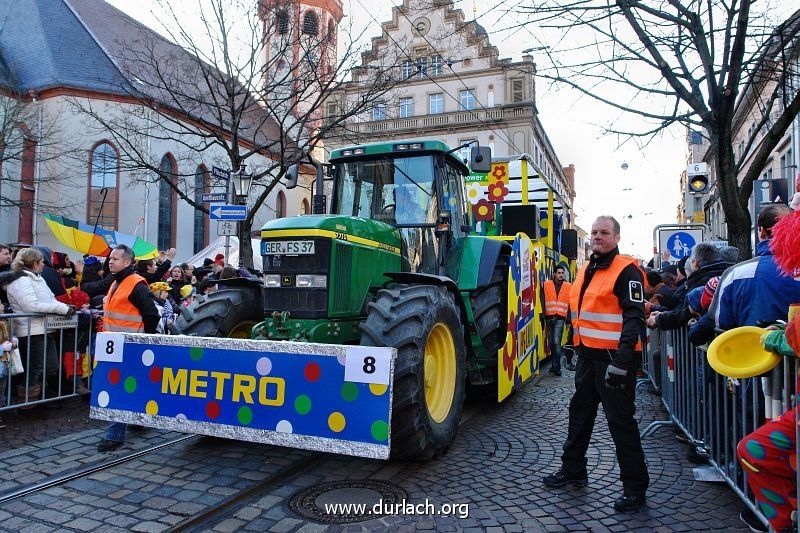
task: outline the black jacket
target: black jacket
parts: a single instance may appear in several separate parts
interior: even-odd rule
[[[591,348],[581,345],[577,347],[579,355],[594,360],[610,361],[614,366],[631,370],[637,369],[641,364],[641,352],[637,352],[635,348],[644,325],[644,313],[643,276],[641,270],[634,265],[628,265],[620,274],[612,290],[617,297],[622,310],[623,324],[617,351],[613,353],[608,350]],[[579,307],[582,305],[583,295],[597,270],[608,268],[619,253],[618,247],[604,255],[592,255],[585,273],[583,285],[580,290]],[[638,282],[638,293],[633,289]]]
[[[0,284],[0,311],[11,312],[8,306],[8,300],[6,291],[4,285]],[[11,265],[0,266],[0,274],[11,272]]]
[[[678,329],[686,325],[692,317],[686,296],[692,289],[703,286],[712,278],[716,276],[721,276],[724,271],[733,264],[722,261],[719,261],[702,267],[690,275],[683,286],[682,292],[676,291],[675,298],[681,297],[680,304],[675,309],[659,314],[656,318],[656,328],[663,330],[669,330]]]
[[[160,318],[159,312],[154,303],[151,292],[146,283],[138,283],[130,293],[129,300],[139,311],[143,320],[145,333],[157,333],[157,328]],[[107,278],[121,283],[126,278],[135,272],[132,266],[126,269],[110,276]]]

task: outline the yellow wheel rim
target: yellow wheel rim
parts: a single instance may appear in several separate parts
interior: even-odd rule
[[[228,338],[251,339],[251,332],[253,327],[256,323],[253,321],[245,321],[237,324],[228,334]]]
[[[450,412],[455,394],[456,376],[456,350],[452,334],[445,324],[437,323],[430,332],[425,346],[424,357],[424,375],[425,397],[429,414],[435,422],[442,423]]]

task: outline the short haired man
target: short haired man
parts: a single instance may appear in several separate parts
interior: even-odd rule
[[[575,392],[570,402],[568,436],[563,448],[562,468],[542,480],[548,487],[560,487],[570,484],[581,487],[588,484],[586,455],[594,425],[598,404],[602,405],[616,449],[623,489],[623,496],[615,501],[614,508],[619,511],[634,510],[645,503],[649,479],[635,417],[635,374],[641,363],[641,347],[640,334],[644,321],[644,298],[643,275],[636,260],[619,254],[620,225],[612,216],[597,217],[591,228],[592,256],[580,271],[570,291],[570,307],[574,329],[574,344],[579,355],[575,378]]]
[[[133,263],[135,258],[133,250],[129,247],[121,244],[116,246],[111,252],[109,260],[109,270],[114,280],[105,299],[104,306],[104,331],[142,333],[156,333],[160,318],[159,312],[154,303],[146,280],[134,271]],[[123,444],[127,427],[125,423],[113,422],[108,426],[105,438],[99,442],[97,448],[99,452],[113,451]]]
[[[571,284],[565,281],[565,268],[562,264],[555,267],[553,279],[545,281],[543,287],[544,293],[545,321],[551,353],[551,361],[550,373],[561,377],[562,340],[564,327],[569,315],[569,296]],[[574,371],[575,367],[569,360],[566,366],[568,370]]]

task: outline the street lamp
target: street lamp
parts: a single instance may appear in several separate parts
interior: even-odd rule
[[[235,174],[239,186],[238,189],[239,193],[238,198],[238,204],[246,204],[252,182],[253,174],[246,172],[246,164],[241,164],[239,171]]]
[[[523,54],[532,52],[536,51],[547,50],[551,47],[547,46],[536,46],[538,47],[533,47],[522,50]]]

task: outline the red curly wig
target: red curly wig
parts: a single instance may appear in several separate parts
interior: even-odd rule
[[[795,211],[780,219],[772,228],[772,238],[770,242],[770,247],[774,255],[775,261],[781,271],[786,274],[795,277],[800,276],[800,211]]]

